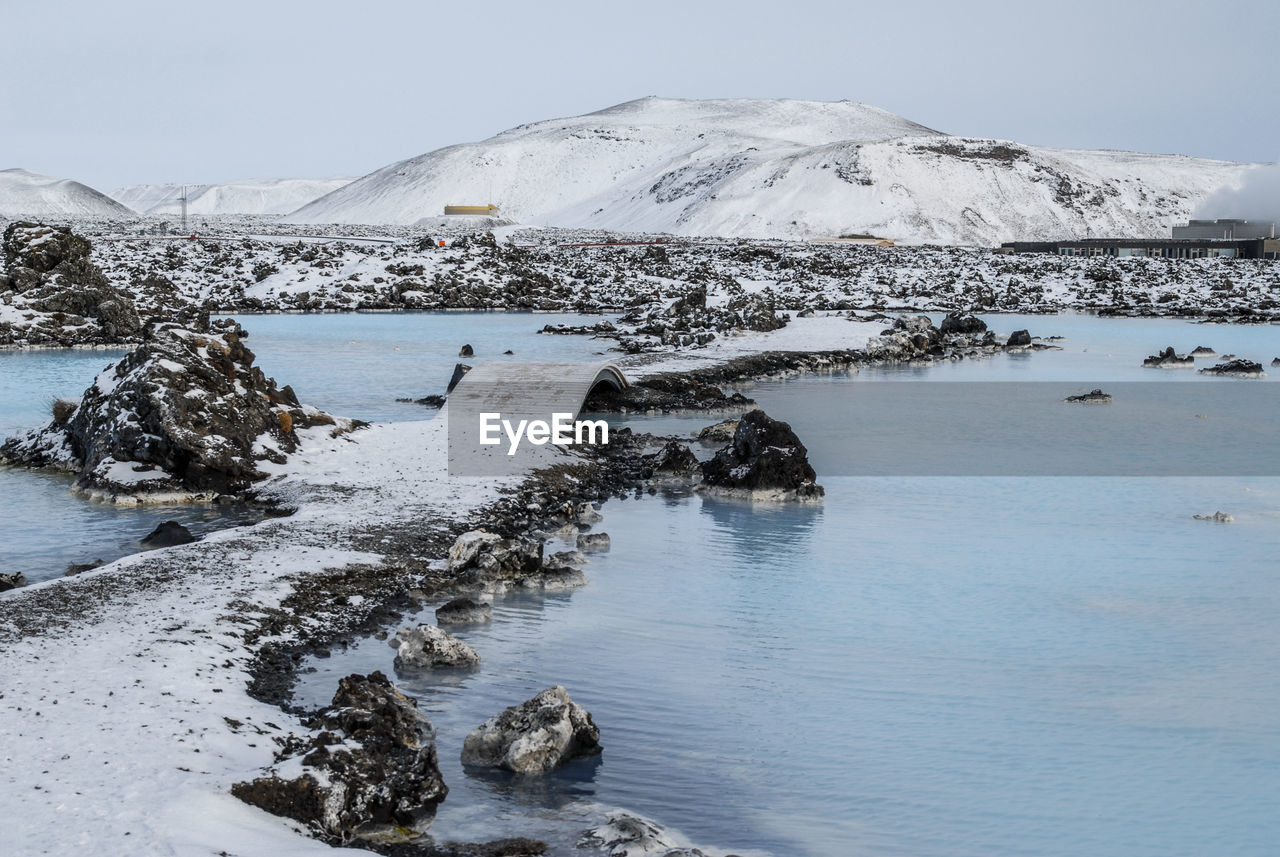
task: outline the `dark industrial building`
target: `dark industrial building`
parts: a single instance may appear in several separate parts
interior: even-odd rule
[[[1150,257],[1178,259],[1219,258],[1264,259],[1280,259],[1280,239],[1263,237],[1226,239],[1184,238],[1157,239],[1143,238],[1103,238],[1042,242],[1007,242],[1000,248],[1007,253],[1046,253],[1069,256]]]

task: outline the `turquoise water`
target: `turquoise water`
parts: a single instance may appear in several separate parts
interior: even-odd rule
[[[258,365],[282,384],[292,384],[303,402],[341,415],[376,421],[431,418],[436,412],[415,404],[397,403],[395,398],[443,393],[463,344],[471,344],[477,356],[463,361],[532,359],[595,360],[604,343],[579,337],[537,335],[543,325],[579,320],[578,315],[468,312],[380,314],[240,316]],[[69,564],[115,559],[142,549],[138,541],[164,520],[178,520],[197,534],[259,518],[247,510],[206,505],[118,507],[71,495],[69,477],[0,467],[0,573],[21,572],[32,582],[61,576]],[[46,424],[52,400],[59,397],[78,398],[100,372],[125,352],[108,350],[0,351],[0,438]]]
[[[457,630],[484,658],[477,672],[400,676],[436,723],[442,768],[452,791],[435,824],[440,839],[530,833],[547,838],[566,856],[594,808],[621,805],[678,829],[699,845],[779,855],[1142,855],[1273,855],[1280,840],[1280,574],[1280,478],[983,478],[834,476],[842,446],[821,444],[814,459],[828,496],[822,506],[757,506],[678,494],[607,503],[603,511],[614,549],[588,565],[589,586],[567,595],[498,599],[492,625]],[[884,377],[1044,380],[1191,380],[1195,374],[1137,368],[1156,347],[1210,345],[1267,363],[1279,344],[1276,328],[1193,327],[1182,322],[992,317],[993,327],[1069,335],[1062,352],[756,385],[751,392],[773,416],[790,420],[802,438],[839,432],[837,398],[853,384]],[[457,760],[464,734],[490,716],[554,683],[564,683],[601,725],[604,754],[537,781],[468,774]],[[314,664],[299,697],[317,704],[351,670],[392,669],[392,649],[369,641]],[[708,419],[631,419],[632,424],[692,429]],[[1195,521],[1193,513],[1233,513],[1230,526]]]
[[[434,828],[440,839],[531,834],[553,841],[555,854],[573,854],[577,833],[601,806],[624,806],[678,829],[700,845],[775,855],[1114,855],[1120,857],[1275,854],[1280,837],[1280,564],[1280,478],[954,478],[838,476],[840,446],[815,445],[815,462],[828,495],[821,507],[756,506],[679,494],[610,502],[603,509],[613,551],[592,557],[585,589],[547,597],[515,596],[497,601],[492,625],[457,630],[484,658],[476,672],[400,677],[437,726],[442,768],[451,791]],[[1192,381],[1194,372],[1141,370],[1141,358],[1165,346],[1208,345],[1268,364],[1280,351],[1280,331],[1273,327],[1195,326],[1176,321],[988,316],[995,329],[1066,335],[1061,352],[756,385],[751,392],[773,416],[791,421],[803,439],[838,431],[834,396],[880,375],[928,380]],[[246,318],[262,367],[309,400],[382,406],[389,397],[437,392],[431,380],[452,368],[460,341],[560,359],[571,349],[587,358],[598,344],[548,337],[480,339],[475,330],[502,316],[463,317],[463,336],[444,322],[415,347],[399,316],[356,317],[366,332],[354,336],[339,316]],[[564,683],[601,725],[604,755],[535,781],[468,774],[457,760],[464,735],[486,718],[554,683]],[[299,699],[326,701],[338,677],[354,670],[392,670],[392,649],[370,639],[310,665]],[[1,366],[0,376],[28,378],[40,361],[64,359],[44,351]],[[104,356],[75,354],[65,376],[90,379]],[[694,428],[710,421],[649,419],[647,426]],[[1228,526],[1191,519],[1220,509],[1236,517]],[[27,492],[43,477],[0,472]],[[25,394],[64,392],[53,378]],[[64,508],[97,508],[60,493]],[[422,369],[401,361],[407,345]],[[529,331],[552,319],[533,315]]]

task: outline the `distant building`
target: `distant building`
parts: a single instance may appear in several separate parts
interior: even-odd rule
[[[1094,238],[1088,239],[1042,242],[1007,242],[1000,248],[1007,253],[1046,253],[1069,256],[1150,257],[1178,259],[1219,258],[1280,259],[1280,239],[1261,238],[1226,240],[1198,239]]]
[[[446,205],[443,213],[447,216],[457,215],[482,216],[497,216],[499,211],[499,206],[491,204],[484,205]]]
[[[1197,220],[1192,219],[1185,225],[1172,227],[1172,238],[1186,240],[1222,240],[1226,241],[1265,238],[1276,239],[1275,222],[1252,221],[1237,219]]]

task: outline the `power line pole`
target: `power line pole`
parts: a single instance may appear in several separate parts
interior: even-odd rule
[[[181,203],[182,233],[185,237],[188,233],[188,218],[187,205],[188,201],[187,186],[183,185],[180,199]]]

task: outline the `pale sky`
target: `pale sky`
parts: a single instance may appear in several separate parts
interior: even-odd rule
[[[1280,111],[1275,86],[1280,68],[1280,4],[1097,0],[1047,4],[996,2],[681,2],[330,2],[214,0],[210,2],[45,2],[5,3],[0,15],[0,168],[19,167],[84,182],[105,191],[136,182],[222,182],[238,178],[354,176],[453,143],[482,139],[518,124],[597,110],[639,97],[777,97],[863,101],[948,133],[1065,147],[1111,148],[1272,162],[1280,155]]]

